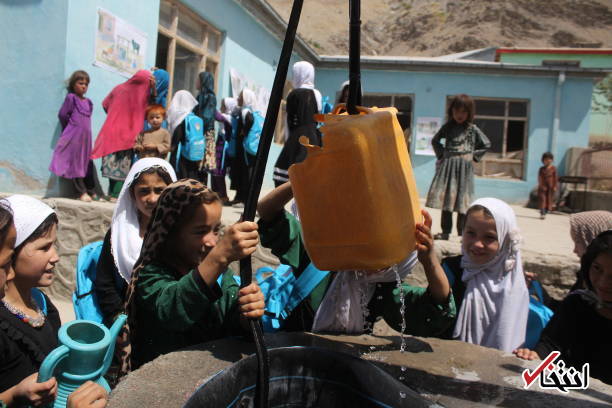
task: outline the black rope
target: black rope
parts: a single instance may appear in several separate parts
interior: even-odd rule
[[[253,221],[256,213],[256,207],[263,180],[268,155],[274,132],[290,61],[298,24],[304,0],[294,0],[290,17],[278,64],[262,131],[259,142],[258,149],[243,214],[243,221]],[[259,321],[251,319],[249,323],[255,342],[258,367],[255,401],[255,408],[268,408],[269,374],[269,360],[264,341],[262,326]],[[240,260],[240,267],[241,287],[247,286],[252,280],[252,273],[251,256]]]
[[[359,114],[356,106],[362,104],[360,69],[360,28],[361,24],[360,17],[360,0],[350,0],[349,7],[350,22],[349,31],[349,87],[347,105],[348,114]]]

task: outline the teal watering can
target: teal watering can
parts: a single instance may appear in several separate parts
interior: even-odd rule
[[[103,376],[110,366],[114,351],[116,339],[128,316],[121,314],[115,321],[109,331],[103,324],[85,320],[75,320],[64,325],[59,329],[58,336],[60,346],[52,351],[44,360],[39,371],[38,382],[44,382],[55,376],[58,383],[58,393],[52,408],[65,408],[68,396],[86,381],[96,382],[110,392],[110,388]]]

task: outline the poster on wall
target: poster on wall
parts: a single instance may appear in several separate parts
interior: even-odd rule
[[[145,68],[145,61],[147,45],[147,35],[124,20],[101,8],[98,8],[97,15],[98,20],[97,24],[95,44],[95,58],[94,65],[120,74],[127,77],[131,76],[137,71]]]
[[[257,106],[253,107],[254,110],[259,110],[265,117],[270,96],[270,91],[266,88],[259,85],[252,81],[242,74],[233,68],[230,68],[230,76],[232,92],[233,97],[238,98],[239,95],[242,89],[246,88],[251,90],[255,93],[257,100]]]
[[[431,143],[434,136],[441,126],[442,122],[442,118],[436,117],[418,117],[416,125],[416,135],[415,154],[431,156],[436,156]]]

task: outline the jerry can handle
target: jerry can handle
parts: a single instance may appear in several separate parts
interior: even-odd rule
[[[41,365],[38,373],[38,377],[37,382],[40,383],[47,381],[52,378],[56,367],[65,357],[67,357],[70,350],[67,346],[61,345],[49,353]]]
[[[320,122],[325,122],[334,116],[341,115],[348,116],[347,107],[345,103],[338,103],[334,108],[329,114],[315,114],[314,117],[315,121]],[[360,106],[356,107],[360,114],[370,114],[374,112],[374,110],[368,107]]]

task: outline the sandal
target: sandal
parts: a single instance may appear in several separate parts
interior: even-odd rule
[[[449,235],[451,234],[440,233],[438,233],[433,236],[434,240],[449,240]]]
[[[87,202],[92,202],[93,200],[91,196],[87,193],[83,193],[79,198],[80,201]]]

